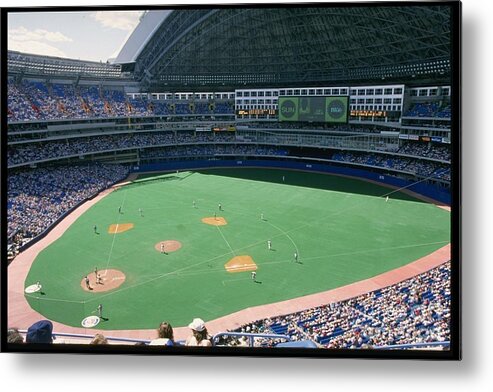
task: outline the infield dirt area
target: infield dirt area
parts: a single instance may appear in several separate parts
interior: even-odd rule
[[[113,224],[109,226],[108,231],[109,234],[116,234],[120,233],[133,229],[134,225],[133,223],[124,223],[120,224]]]
[[[118,270],[112,269],[106,269],[104,270],[98,271],[100,278],[99,282],[97,281],[96,274],[93,272],[87,275],[89,279],[89,289],[86,285],[85,278],[83,277],[80,283],[80,285],[84,291],[93,292],[103,292],[112,290],[117,288],[123,284],[126,278],[124,273]]]
[[[156,243],[154,247],[156,251],[161,252],[163,249],[166,253],[173,252],[174,252],[178,250],[182,247],[182,245],[179,241],[173,240],[168,240],[164,241],[161,241],[157,243]],[[164,246],[162,250],[161,246]]]
[[[237,256],[233,258],[225,264],[225,267],[228,272],[233,273],[257,270],[257,266],[250,255],[244,255],[242,256]]]
[[[222,226],[227,225],[227,222],[225,218],[223,217],[205,217],[207,218],[202,218],[202,221],[203,223],[215,226]]]

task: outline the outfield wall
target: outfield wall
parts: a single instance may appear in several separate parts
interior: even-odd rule
[[[267,160],[198,160],[194,161],[170,162],[147,164],[132,167],[130,171],[136,173],[143,172],[185,170],[198,169],[235,167],[264,168],[277,168],[281,169],[309,171],[348,176],[369,180],[399,188],[406,188],[406,189],[450,206],[451,204],[451,196],[449,190],[433,185],[422,182],[411,181],[358,168],[340,166],[325,164],[285,161]]]

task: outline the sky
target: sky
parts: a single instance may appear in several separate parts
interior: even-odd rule
[[[24,13],[8,13],[8,49],[28,53],[84,60],[99,61],[105,62],[110,59],[115,58],[131,33],[138,24],[143,11],[96,11],[92,12],[46,12]]]

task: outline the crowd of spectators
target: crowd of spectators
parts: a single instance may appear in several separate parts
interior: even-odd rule
[[[403,115],[406,117],[428,117],[451,118],[451,108],[450,103],[442,106],[436,102],[430,103],[416,103]]]
[[[234,331],[245,333],[271,333],[287,335],[293,340],[311,340],[326,348],[341,348],[352,349],[380,347],[384,346],[448,341],[450,337],[450,261],[440,266],[420,275],[397,284],[344,301],[333,303],[291,314],[259,320],[242,326]],[[264,339],[256,339],[256,346],[268,346],[277,343]],[[234,345],[238,344],[238,338],[229,338],[225,343]]]
[[[172,144],[176,141],[172,132],[153,132],[155,133],[116,134],[110,135],[57,140],[40,143],[10,145],[8,151],[8,166],[25,163],[40,161],[52,158],[64,157],[82,155],[91,152],[98,152],[132,148],[137,148],[165,144]]]
[[[39,115],[39,109],[33,104],[29,104],[29,102],[25,99],[24,94],[22,94],[17,86],[9,82],[8,85],[8,110],[7,108],[8,121],[21,121],[19,120],[27,121],[36,120]]]
[[[347,152],[341,152],[343,151],[332,154],[332,159],[336,161],[355,163],[363,165],[385,168],[396,170],[424,177],[429,177],[449,181],[451,178],[450,165],[426,160],[408,158],[399,156],[385,155],[379,155],[371,153]]]
[[[235,134],[227,132],[219,132],[215,133],[209,132],[182,132],[175,134],[172,132],[167,131],[165,132],[143,132],[131,134],[127,133],[88,137],[74,138],[36,143],[9,145],[7,153],[8,166],[21,164],[55,158],[83,155],[88,153],[92,153],[122,149],[153,147],[153,146],[183,144],[190,143],[215,143],[235,142]]]
[[[51,141],[42,143],[37,143],[10,145],[7,154],[9,166],[24,164],[56,158],[67,157],[120,149],[137,148],[142,149],[140,153],[141,159],[173,157],[184,157],[211,156],[219,154],[252,155],[271,155],[284,156],[289,155],[288,149],[258,145],[247,144],[248,140],[243,141],[236,139],[235,134],[226,132],[219,133],[205,132],[182,132],[178,133],[168,132],[144,132],[131,134],[119,134]],[[443,163],[395,155],[341,151],[333,154],[332,159],[338,161],[385,168],[450,181],[450,166]],[[423,155],[432,158],[445,160],[451,156],[448,148],[440,146],[427,147],[423,144],[414,144],[409,143],[400,148],[398,153],[408,155],[419,156]],[[153,149],[157,146],[170,146],[169,148]],[[233,144],[218,144],[220,143],[235,143]]]
[[[288,154],[287,150],[275,147],[250,145],[192,145],[190,146],[180,146],[156,149],[148,149],[143,151],[140,156],[140,160],[144,161],[157,158],[162,159],[168,158],[211,157],[215,155],[253,156],[257,155],[270,156],[285,156]]]
[[[396,153],[407,155],[425,157],[447,161],[451,161],[451,153],[450,146],[431,143],[407,142],[402,145]]]
[[[171,114],[188,115],[234,114],[234,104],[230,102],[219,102],[212,104],[201,102],[176,103],[171,101],[165,102],[148,99],[144,97],[132,98],[124,93],[122,89],[115,88],[111,89],[96,85],[80,85],[76,87],[72,85],[55,83],[49,84],[42,82],[25,80],[16,84],[11,77],[8,81],[8,122],[37,120],[118,117],[166,115]]]
[[[112,184],[126,177],[128,173],[128,168],[122,165],[91,164],[78,166],[56,166],[16,171],[8,174],[7,230],[8,240],[8,248],[10,257],[15,257],[19,247],[43,232],[65,213],[80,202],[106,188]]]
[[[153,132],[123,133],[88,137],[70,138],[34,143],[10,144],[7,153],[9,167],[10,166],[56,158],[75,156],[106,151],[190,143],[242,143],[255,142],[254,138],[238,135],[234,132],[189,132],[183,131],[176,133],[169,131],[157,131]],[[397,156],[388,158],[384,156],[372,154],[340,153],[334,159],[348,161],[364,164],[392,168],[403,171],[411,161],[405,158]],[[442,145],[427,143],[408,142],[400,147],[396,153],[401,154],[437,159],[450,161],[450,148]],[[311,144],[332,146],[329,142],[317,139],[305,138],[301,135],[285,135],[280,137],[271,136],[264,138],[263,142],[271,144]],[[431,163],[424,163],[430,167]],[[378,145],[372,148],[379,149]],[[381,150],[385,150],[384,145]]]
[[[200,318],[194,318],[188,326],[190,330],[190,334],[185,341],[175,341],[173,328],[170,323],[164,321],[160,323],[157,329],[157,337],[149,341],[140,341],[134,345],[170,347],[173,346],[187,346],[212,347],[211,337],[207,329],[204,321]],[[53,323],[48,320],[39,320],[31,325],[25,333],[25,340],[18,328],[13,327],[8,329],[7,338],[7,343],[12,344],[40,344],[69,343],[70,341],[66,341],[56,342],[56,336],[53,330]],[[96,333],[89,343],[91,345],[106,345],[110,344],[109,338],[100,333]]]
[[[353,124],[349,125],[336,125],[328,123],[295,122],[261,121],[263,122],[248,121],[250,122],[245,122],[237,123],[242,127],[247,127],[253,129],[292,129],[297,130],[301,129],[312,130],[316,130],[345,133],[381,133],[381,131],[389,131],[389,128],[382,128],[363,126],[357,126]]]

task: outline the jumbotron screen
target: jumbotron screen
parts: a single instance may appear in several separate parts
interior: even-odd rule
[[[348,119],[348,96],[319,96],[315,97],[299,96],[291,96],[287,97],[279,97],[278,108],[279,106],[279,121],[307,121],[316,122],[339,123],[347,123]]]

